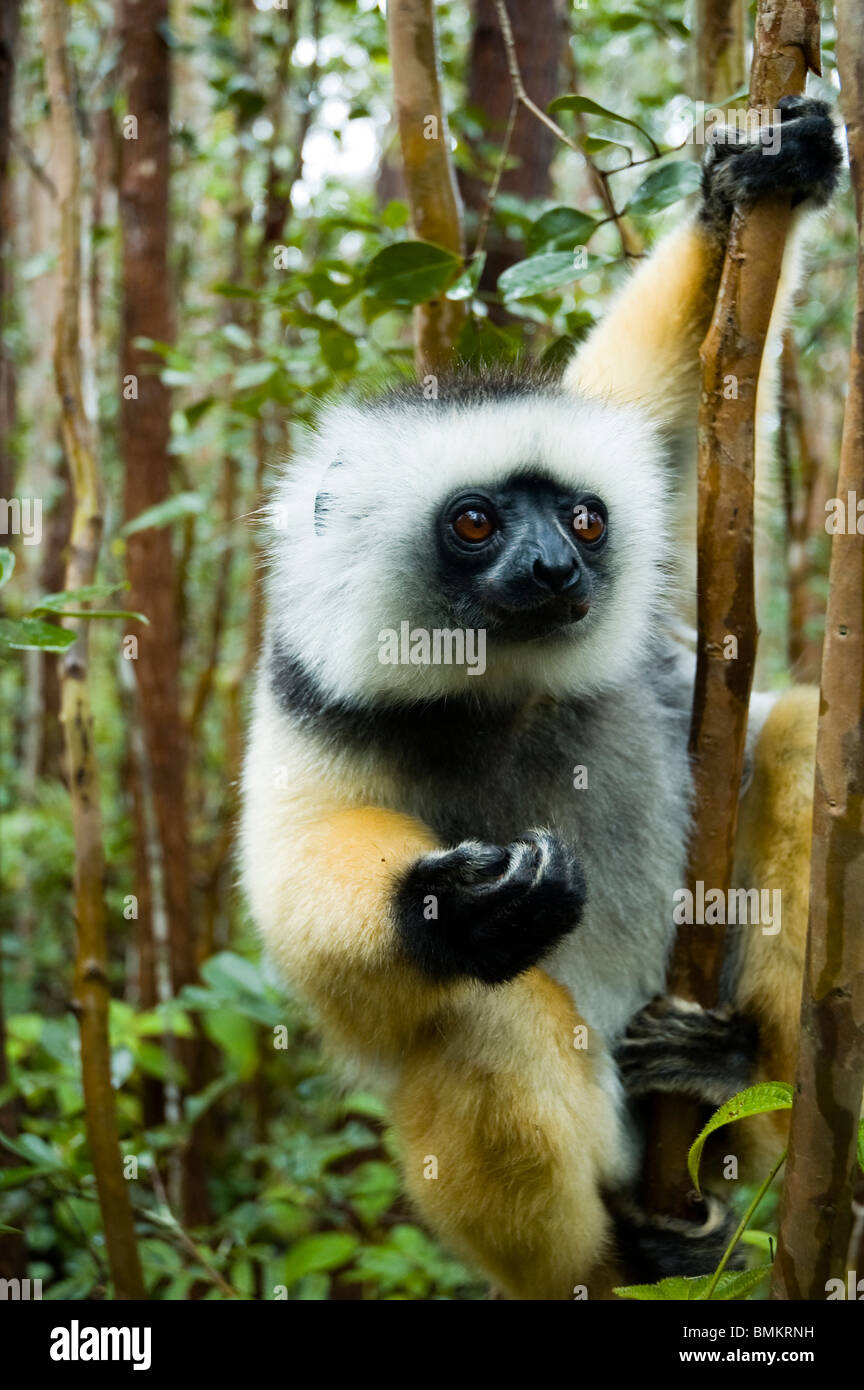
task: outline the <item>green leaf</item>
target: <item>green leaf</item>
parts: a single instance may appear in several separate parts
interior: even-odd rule
[[[694,1276],[673,1276],[652,1284],[619,1287],[613,1290],[618,1297],[640,1301],[697,1301],[703,1298],[712,1275]],[[744,1298],[771,1272],[773,1265],[768,1263],[751,1270],[726,1272],[721,1276],[714,1293],[715,1298],[722,1301],[730,1301]]]
[[[352,334],[336,326],[321,329],[319,336],[322,357],[332,372],[349,372],[355,368],[358,360],[358,350],[356,340]]]
[[[864,1172],[864,1118],[859,1123],[857,1145],[857,1153],[859,1165]]]
[[[0,647],[4,646],[16,650],[40,650],[61,653],[67,650],[75,641],[75,633],[34,618],[26,618],[21,620],[12,620],[0,619]]]
[[[462,264],[461,258],[441,247],[421,241],[405,241],[385,248],[376,255],[366,268],[365,283],[368,294],[381,302],[396,305],[416,305],[437,297],[444,291],[455,277]]]
[[[0,549],[0,588],[11,578],[15,565],[15,556],[11,549],[4,547]]]
[[[610,15],[605,18],[605,22],[613,32],[626,32],[644,23],[650,23],[650,16],[628,11]]]
[[[776,1082],[766,1082],[746,1089],[735,1095],[713,1114],[691,1147],[688,1157],[688,1169],[694,1185],[699,1189],[699,1166],[705,1143],[711,1134],[725,1125],[746,1117],[791,1108],[794,1089],[788,1083]]]
[[[565,95],[554,100],[548,107],[549,112],[564,110],[579,112],[585,114],[602,116],[620,123],[628,125],[642,135],[654,149],[658,148],[652,137],[636,122],[630,118],[621,115],[601,106],[590,99],[579,95]]]
[[[272,379],[279,369],[277,362],[268,360],[248,363],[240,367],[234,375],[233,384],[235,390],[240,391],[261,385]]]
[[[69,617],[79,619],[112,619],[121,618],[135,620],[149,625],[149,619],[142,613],[129,610],[93,610],[60,609],[51,611],[59,617]],[[40,612],[41,608],[33,609],[34,614]]]
[[[205,508],[205,500],[200,494],[192,492],[181,492],[172,496],[140,513],[121,528],[118,534],[122,536],[128,536],[151,527],[160,527],[203,512]]]
[[[83,609],[66,605],[94,600],[111,594],[119,590],[127,590],[131,587],[128,581],[113,585],[92,585],[43,597],[31,611],[33,615],[48,613],[60,617],[70,617],[84,619],[127,618],[149,624],[149,620],[144,614],[127,610],[107,609]]]
[[[381,212],[381,223],[389,229],[396,230],[408,224],[410,214],[409,206],[402,200],[391,200]]]
[[[210,1040],[224,1051],[239,1079],[248,1080],[255,1074],[258,1064],[257,1033],[255,1025],[241,1013],[233,1008],[227,1007],[209,1011],[203,1016],[203,1029]]]
[[[473,257],[466,269],[457,279],[446,292],[447,299],[456,301],[470,299],[476,294],[486,261],[486,253],[482,252]]]
[[[262,297],[262,292],[249,286],[227,282],[217,282],[212,285],[211,289],[213,293],[225,298],[255,300]]]
[[[659,211],[688,196],[701,185],[701,171],[698,165],[688,160],[676,160],[653,170],[639,186],[628,204],[627,211],[644,215]]]
[[[73,605],[108,596],[121,590],[128,590],[131,586],[128,581],[115,584],[100,584],[86,586],[73,590],[50,594],[41,598],[38,603],[31,611],[34,613],[60,611],[64,610],[69,604]]]
[[[229,344],[243,351],[249,351],[253,345],[252,337],[243,326],[234,322],[228,322],[221,327],[221,335]]]
[[[215,397],[210,396],[193,403],[185,408],[183,412],[190,426],[194,426],[211,408],[215,403]]]
[[[233,952],[223,951],[209,958],[203,963],[200,973],[205,982],[225,999],[230,1000],[236,998],[239,992],[248,992],[256,995],[261,993],[265,987],[260,970],[257,964]]]
[[[526,247],[531,256],[540,251],[565,251],[587,243],[597,225],[594,219],[575,209],[562,206],[549,210],[530,226],[526,234]]]
[[[768,1262],[752,1269],[741,1271],[727,1271],[722,1274],[714,1292],[713,1298],[722,1301],[731,1301],[744,1298],[768,1276],[773,1271],[773,1262]]]
[[[15,1138],[0,1133],[0,1142],[14,1153],[43,1171],[63,1169],[67,1166],[61,1155],[39,1136],[31,1133],[23,1133]]]
[[[544,252],[521,261],[502,272],[498,280],[498,290],[507,298],[518,300],[574,281],[606,263],[602,257],[586,255],[584,264],[578,264],[572,252]]]
[[[359,1244],[358,1238],[351,1233],[331,1231],[309,1236],[296,1243],[286,1255],[283,1267],[283,1282],[290,1287],[310,1273],[338,1268],[350,1260]]]
[[[587,135],[582,139],[582,147],[587,154],[598,154],[610,149],[622,149],[632,158],[630,146],[607,137]]]

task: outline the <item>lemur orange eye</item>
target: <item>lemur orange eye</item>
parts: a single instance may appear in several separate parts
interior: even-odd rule
[[[489,539],[495,529],[494,521],[482,510],[470,508],[458,515],[452,522],[453,528],[461,540],[468,542],[479,543]]]
[[[589,505],[581,504],[575,507],[572,523],[573,530],[577,538],[586,543],[590,544],[600,540],[606,531],[607,523],[605,515],[597,509]]]

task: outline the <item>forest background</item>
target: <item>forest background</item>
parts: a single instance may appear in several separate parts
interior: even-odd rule
[[[464,212],[437,256],[412,245],[384,8],[374,0],[220,2],[6,0],[0,37],[0,234],[3,250],[0,385],[0,497],[22,501],[2,565],[2,844],[0,1092],[1,1277],[41,1278],[46,1298],[110,1297],[115,1294],[85,1126],[77,1011],[74,870],[82,803],[71,796],[59,713],[72,675],[62,667],[76,620],[85,623],[95,745],[84,750],[91,801],[101,808],[104,898],[110,1004],[110,1067],[144,1286],[151,1297],[271,1297],[278,1287],[292,1299],[466,1299],[486,1297],[483,1283],[438,1247],[403,1204],[381,1099],[336,1084],[306,1022],[260,955],[234,881],[237,778],[260,627],[258,507],[321,398],[352,383],[414,372],[413,305],[434,298],[457,320],[461,360],[561,364],[656,237],[688,213],[703,148],[688,137],[703,101],[727,109],[746,91],[746,6],[725,4],[738,24],[718,49],[708,4],[569,5],[563,0],[507,0],[514,42],[509,62],[495,0],[435,5],[450,148]],[[846,186],[811,232],[806,273],[782,347],[770,463],[759,502],[768,552],[759,601],[761,684],[818,679],[829,561],[823,502],[835,492],[854,300],[856,230]],[[80,363],[81,445],[101,482],[104,526],[95,574],[70,585],[70,425],[56,394],[54,323],[65,311]],[[823,74],[809,88],[837,104],[833,23],[823,16]],[[560,96],[552,127],[513,98],[513,62],[541,114]]]

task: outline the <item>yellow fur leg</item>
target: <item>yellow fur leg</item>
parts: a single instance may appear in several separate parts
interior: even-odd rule
[[[799,1013],[809,907],[809,882],[814,768],[818,710],[818,690],[801,686],[784,693],[769,713],[755,749],[753,776],[739,811],[735,881],[741,887],[780,892],[781,928],[775,935],[765,934],[759,926],[746,926],[736,1005],[759,1022],[761,1041],[758,1080],[794,1081],[799,1025]],[[788,1111],[746,1120],[748,1144],[755,1165],[776,1156],[788,1128]]]
[[[572,1300],[583,1285],[590,1299],[607,1297],[615,1278],[608,1259],[610,1223],[600,1196],[601,1181],[612,1178],[622,1149],[613,1103],[597,1083],[591,1052],[574,1048],[574,1029],[580,1021],[567,992],[536,968],[504,987],[477,990],[472,1000],[449,1011],[438,1030],[430,1030],[406,1055],[395,1096],[394,1115],[403,1155],[406,1188],[427,1222],[457,1251],[482,1270],[512,1299]]]

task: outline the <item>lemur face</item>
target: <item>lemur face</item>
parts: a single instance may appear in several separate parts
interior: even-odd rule
[[[570,492],[548,478],[535,473],[509,476],[501,485],[461,489],[444,502],[436,522],[442,586],[458,616],[481,624],[501,640],[528,641],[568,635],[601,596],[609,531],[608,508],[596,494],[582,490]]]
[[[572,696],[608,688],[634,670],[651,638],[665,596],[667,470],[664,443],[642,411],[547,388],[538,395],[492,393],[482,380],[478,386],[428,401],[404,394],[335,406],[324,413],[285,473],[273,505],[270,592],[271,626],[279,641],[330,696],[345,701],[414,701],[469,691],[504,699],[527,690]],[[465,642],[483,640],[486,664],[482,676],[467,662],[421,662],[421,637],[462,632]]]

